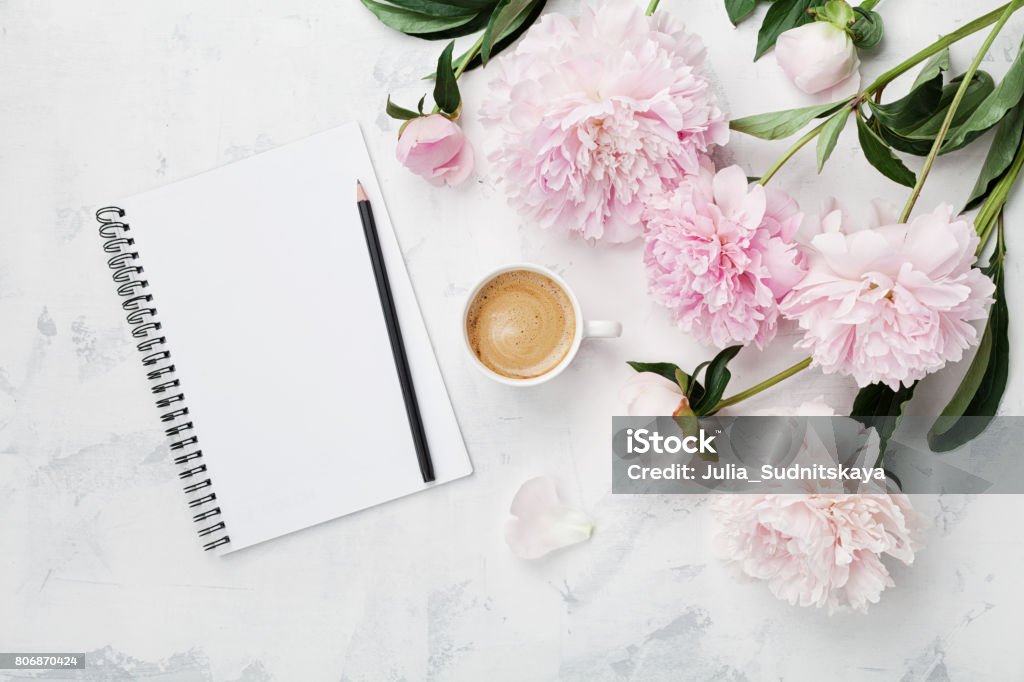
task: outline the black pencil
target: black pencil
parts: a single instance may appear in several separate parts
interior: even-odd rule
[[[401,386],[406,410],[423,481],[430,482],[435,481],[435,476],[409,365],[405,350],[397,314],[388,278],[385,264],[369,199],[361,184],[357,181],[357,204],[361,219],[390,340],[394,360]]]

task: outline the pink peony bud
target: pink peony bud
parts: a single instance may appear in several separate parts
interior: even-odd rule
[[[798,88],[808,94],[815,94],[842,85],[843,94],[852,93],[859,84],[859,57],[850,35],[843,29],[827,21],[815,21],[786,31],[779,36],[775,48],[777,63]]]
[[[626,406],[626,414],[632,416],[674,416],[682,408],[689,409],[689,404],[678,385],[658,374],[650,372],[642,372],[633,375],[623,388],[620,397]]]
[[[412,172],[425,178],[436,185],[446,184],[450,186],[459,185],[468,178],[474,167],[473,148],[458,125],[440,113],[409,120],[401,132],[396,151],[396,158]]]

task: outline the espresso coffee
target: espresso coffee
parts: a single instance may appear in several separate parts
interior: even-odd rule
[[[472,351],[485,366],[501,376],[516,379],[527,379],[543,375],[557,367],[571,350],[575,338],[576,326],[574,307],[568,295],[555,281],[543,274],[528,270],[515,270],[499,274],[484,284],[469,305],[466,318],[466,333]]]

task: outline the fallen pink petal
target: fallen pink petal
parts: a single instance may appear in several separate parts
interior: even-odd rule
[[[515,495],[510,510],[513,517],[505,523],[505,539],[513,554],[522,559],[537,559],[555,550],[585,541],[591,537],[593,526],[589,518],[580,511],[561,502],[554,481],[547,477],[538,477],[526,481]]]

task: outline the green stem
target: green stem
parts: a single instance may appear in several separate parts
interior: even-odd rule
[[[808,132],[794,143],[762,176],[759,181],[764,186],[781,168],[790,159],[803,147],[818,135],[827,123],[828,119],[826,120]]]
[[[903,223],[907,221],[929,175],[951,125],[958,108],[964,97],[982,60],[987,53],[996,37],[1005,25],[1009,18],[1020,6],[1024,0],[1016,0],[1008,4],[976,54],[955,94],[917,179],[914,187],[899,217],[899,222]]]
[[[650,0],[650,4],[648,6],[646,11],[646,15],[649,16],[653,15],[657,8],[659,4],[660,0]]]
[[[982,205],[974,221],[976,229],[980,237],[980,241],[977,251],[978,256],[982,253],[988,241],[1012,189],[1024,166],[1024,140],[1022,140],[1008,169],[995,185]]]
[[[463,74],[468,67],[470,63],[479,53],[482,47],[484,35],[482,34],[471,47],[469,51],[465,54],[464,58],[455,69],[453,73],[456,80]]]
[[[866,97],[889,83],[915,66],[962,39],[979,31],[991,25],[1000,19],[1004,12],[1012,6],[1018,3],[1015,1],[1004,5],[972,21],[953,32],[942,37],[933,43],[882,74],[878,77],[862,91],[861,98]]]
[[[997,220],[991,222],[983,231],[979,233],[979,237],[980,237],[978,246],[976,250],[976,258],[981,256],[991,236],[993,227],[998,222],[1002,220],[1002,212],[1001,210],[997,216]]]
[[[997,242],[996,251],[994,257],[996,260],[1001,261],[1005,258],[1004,224],[1004,215],[1001,209],[997,219],[998,230],[997,228]]]
[[[994,222],[996,235],[996,245],[994,251],[989,260],[990,265],[997,262],[1002,262],[1005,257],[1004,226],[1004,210],[1001,208]]]
[[[716,412],[724,408],[738,403],[771,387],[807,368],[812,362],[812,358],[807,358],[750,388],[740,392],[731,397],[723,399],[715,405],[713,412]]]

